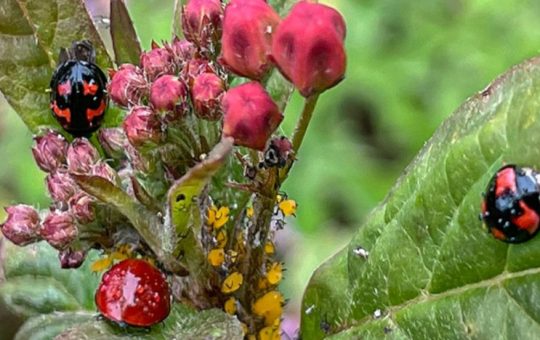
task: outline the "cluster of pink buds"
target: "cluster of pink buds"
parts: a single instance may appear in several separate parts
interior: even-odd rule
[[[33,153],[38,166],[47,173],[46,185],[53,204],[42,213],[27,205],[17,205],[6,208],[9,217],[0,227],[6,237],[20,246],[43,240],[59,251],[60,264],[64,268],[76,268],[82,264],[90,248],[101,249],[105,258],[92,268],[106,268],[115,259],[139,256],[150,258],[174,275],[187,276],[185,286],[179,288],[178,298],[201,308],[218,307],[241,319],[247,335],[263,338],[279,338],[280,320],[285,300],[277,290],[283,274],[283,264],[275,259],[274,236],[284,225],[284,218],[295,215],[296,203],[278,191],[293,163],[309,119],[302,114],[292,139],[275,133],[284,118],[282,102],[275,103],[269,80],[278,71],[293,84],[306,99],[306,103],[315,103],[317,95],[343,80],[346,63],[344,50],[345,24],[340,14],[330,7],[308,1],[299,1],[284,19],[264,0],[232,0],[225,5],[221,0],[189,0],[183,5],[181,23],[185,39],[175,38],[170,42],[152,43],[151,50],[141,53],[138,65],[124,64],[111,71],[107,91],[113,103],[126,111],[122,123],[115,127],[102,127],[93,139],[76,138],[69,143],[60,133],[49,131],[35,138]],[[278,76],[287,93],[291,86]],[[305,105],[312,111],[304,110],[310,118],[314,106]],[[164,239],[156,229],[171,237]],[[237,191],[243,191],[245,199]]]

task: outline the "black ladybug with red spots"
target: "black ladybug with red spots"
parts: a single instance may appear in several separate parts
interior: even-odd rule
[[[107,79],[105,75],[95,63],[95,51],[90,41],[75,41],[69,49],[61,49],[58,65],[52,77],[50,84],[51,95],[50,104],[53,115],[64,129],[75,137],[83,136],[87,137],[93,132],[98,129],[103,119],[108,103],[108,98],[106,90]]]
[[[482,204],[481,211],[482,209],[481,217],[488,229],[495,238],[510,243],[520,243],[531,239],[538,231],[540,224],[540,195],[539,174],[531,168],[521,168],[515,165],[510,164],[502,167],[497,172],[491,179],[487,187]]]

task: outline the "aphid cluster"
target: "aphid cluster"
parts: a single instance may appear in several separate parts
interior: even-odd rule
[[[540,176],[536,171],[530,168],[522,168],[512,164],[508,164],[499,169],[489,182],[482,202],[481,211],[481,218],[492,235],[496,238],[505,242],[512,243],[520,243],[529,240],[537,234],[540,223]]]

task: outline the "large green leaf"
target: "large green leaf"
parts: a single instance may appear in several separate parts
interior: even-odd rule
[[[72,41],[87,39],[91,41],[96,48],[97,56],[97,63],[103,68],[110,68],[112,63],[86,9],[82,0],[50,0],[44,1],[22,0],[0,0],[0,68],[0,90],[28,127],[35,132],[41,127],[58,127],[49,110],[49,95],[46,91],[56,64],[60,48],[71,46]]]
[[[94,292],[98,284],[99,277],[90,273],[89,265],[95,257],[95,253],[88,258],[80,269],[61,269],[58,257],[58,252],[44,242],[24,247],[17,247],[6,241],[6,254],[3,265],[6,281],[0,284],[0,298],[13,312],[24,317],[59,311],[95,310],[94,301]]]
[[[535,58],[515,67],[465,103],[442,125],[405,172],[386,199],[371,215],[347,247],[337,254],[314,274],[304,295],[301,331],[304,338],[315,339],[336,333],[338,338],[379,338],[385,334],[392,338],[529,338],[540,333],[540,237],[522,244],[510,245],[496,240],[484,231],[478,218],[481,195],[493,173],[505,162],[540,168],[540,80],[540,58]],[[366,248],[370,257],[359,256],[358,247]]]
[[[125,4],[123,0],[111,0],[110,7],[110,29],[114,52],[115,52],[115,60],[117,65],[120,65],[124,63],[138,64],[141,52],[140,42]]]
[[[104,321],[91,320],[85,323],[80,324],[66,330],[55,339],[61,340],[78,340],[82,339],[103,340],[113,340],[126,338],[135,339],[216,339],[239,340],[243,339],[243,331],[239,322],[236,318],[229,315],[220,310],[215,309],[202,311],[198,312],[180,304],[176,304],[167,319],[162,323],[154,326],[148,330],[146,329],[140,330],[132,328],[123,329],[108,322]]]

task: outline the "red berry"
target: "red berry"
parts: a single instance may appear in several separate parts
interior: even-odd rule
[[[274,31],[280,21],[280,17],[271,6],[264,1],[260,0],[233,0],[226,6],[223,22],[222,48],[219,62],[233,72],[239,75],[253,79],[261,79],[268,71],[272,67],[268,56],[271,52],[272,36]]]
[[[100,312],[109,320],[134,326],[147,327],[157,324],[167,317],[170,311],[170,303],[171,295],[165,275],[152,265],[146,261],[138,259],[127,259],[115,265],[103,275],[102,281],[95,294],[95,302]]]
[[[292,9],[290,13],[277,28],[272,41],[272,58],[286,78],[293,83],[305,98],[316,93],[320,93],[334,86],[343,79],[346,67],[346,56],[343,42],[346,30],[344,20],[340,13],[328,6],[301,0]]]

